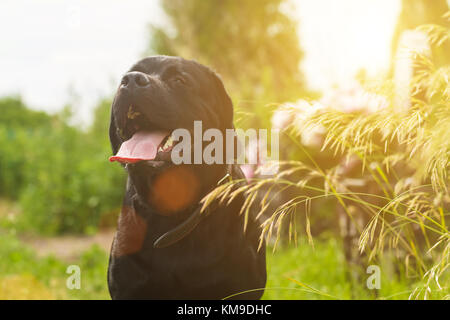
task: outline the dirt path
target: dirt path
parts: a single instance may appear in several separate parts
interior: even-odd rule
[[[109,252],[114,234],[115,229],[105,229],[100,231],[96,234],[91,236],[76,236],[72,235],[52,237],[34,236],[23,234],[18,236],[20,240],[34,249],[39,257],[53,255],[60,259],[68,261],[77,259],[81,254],[95,244],[99,245],[104,251]],[[20,213],[18,206],[14,203],[4,199],[0,198],[0,217],[4,218],[9,217],[13,218]]]
[[[92,236],[70,236],[48,237],[22,237],[21,240],[25,243],[30,246],[36,251],[37,255],[41,257],[49,255],[53,255],[60,259],[68,261],[77,259],[83,251],[87,250],[93,245],[97,243],[104,251],[109,252],[114,234],[115,230],[111,229],[109,230],[103,230]]]

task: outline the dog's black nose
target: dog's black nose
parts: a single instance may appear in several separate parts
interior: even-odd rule
[[[130,88],[137,87],[145,87],[150,85],[150,81],[147,75],[141,72],[130,72],[126,74],[125,75],[121,81],[121,86]]]

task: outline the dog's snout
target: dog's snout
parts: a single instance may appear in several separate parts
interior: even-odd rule
[[[147,75],[141,72],[130,72],[126,74],[125,75],[121,81],[121,86],[124,87],[130,88],[137,87],[146,87],[150,85],[150,80]]]

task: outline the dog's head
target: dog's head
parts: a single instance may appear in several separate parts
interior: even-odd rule
[[[162,56],[153,56],[139,61],[123,76],[112,105],[110,129],[110,138],[114,155],[111,159],[118,161],[125,165],[132,182],[142,202],[155,206],[160,211],[174,212],[184,209],[194,202],[223,174],[224,165],[174,165],[171,160],[172,144],[171,133],[177,129],[186,129],[193,132],[194,121],[201,121],[203,130],[214,128],[224,131],[233,128],[233,106],[220,78],[213,71],[197,62],[176,57]]]

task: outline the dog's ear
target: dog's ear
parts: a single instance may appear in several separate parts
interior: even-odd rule
[[[116,125],[114,116],[112,110],[111,112],[111,116],[110,120],[109,133],[110,141],[112,149],[112,151],[114,155],[117,154],[118,151],[121,143],[121,141],[118,135],[118,131]]]
[[[218,100],[218,110],[220,114],[221,120],[222,125],[223,123],[223,130],[228,129],[234,129],[233,122],[233,105],[232,101],[225,88],[222,80],[219,74],[213,71],[211,71],[214,82],[216,89],[216,96]]]
[[[225,88],[222,80],[219,74],[213,71],[211,71],[216,89],[216,96],[218,100],[218,110],[222,126],[220,129],[225,133],[227,129],[235,131],[235,128],[233,122],[233,104],[231,99]],[[233,141],[234,150],[233,153],[234,154],[233,158],[225,161],[233,161],[237,159],[238,147],[239,140],[234,136]],[[224,144],[223,154],[227,156],[226,144]]]

